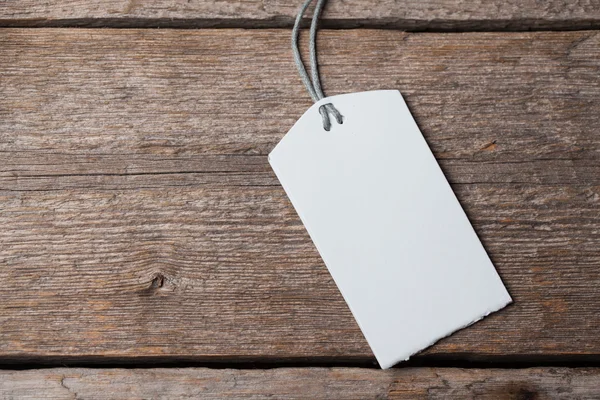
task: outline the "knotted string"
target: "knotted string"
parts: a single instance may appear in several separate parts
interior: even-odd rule
[[[326,0],[317,0],[317,1],[311,22],[309,44],[311,71],[311,77],[309,77],[301,57],[298,45],[299,38],[300,24],[303,17],[313,0],[306,0],[302,6],[296,18],[292,33],[292,48],[294,56],[294,60],[302,80],[313,101],[317,102],[325,97],[321,87],[318,66],[316,47],[316,38],[318,21]],[[320,106],[319,111],[322,117],[323,127],[328,132],[331,128],[331,124],[329,114],[333,115],[336,120],[339,124],[343,124],[343,117],[331,102]]]

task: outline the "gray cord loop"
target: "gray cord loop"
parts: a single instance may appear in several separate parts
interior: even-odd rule
[[[325,105],[323,105],[319,107],[319,113],[321,114],[323,127],[325,131],[330,131],[331,127],[331,124],[327,109]]]
[[[339,124],[343,124],[343,117],[341,113],[334,107],[332,103],[328,103],[320,106],[319,109],[319,113],[321,114],[323,122],[323,126],[326,131],[329,131],[331,127],[331,123],[330,121],[329,114],[332,114],[338,123]]]
[[[318,21],[326,0],[318,0],[313,15],[311,22],[309,43],[311,72],[311,77],[309,77],[301,57],[298,45],[300,26],[301,21],[308,8],[314,0],[306,0],[302,6],[296,18],[292,33],[292,47],[295,63],[302,80],[313,101],[316,102],[324,98],[325,96],[322,90],[318,69],[318,63],[316,49],[316,38]],[[339,124],[343,124],[343,116],[335,107],[331,102],[320,106],[319,111],[322,117],[323,127],[328,132],[331,128],[330,113],[334,117]]]

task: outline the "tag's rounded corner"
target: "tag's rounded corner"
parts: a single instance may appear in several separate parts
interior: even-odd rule
[[[403,96],[399,89],[391,89],[391,91],[397,93],[400,97],[404,97]]]

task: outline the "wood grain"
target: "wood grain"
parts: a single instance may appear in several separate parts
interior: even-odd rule
[[[288,30],[167,30],[3,29],[0,34],[0,283],[0,357],[165,357],[203,360],[223,358],[373,360],[370,350],[268,164],[265,156],[310,104],[297,75],[289,51]],[[378,30],[323,31],[319,40],[324,85],[329,93],[396,88],[402,92],[516,303],[425,351],[428,356],[480,359],[496,356],[542,356],[597,357],[600,353],[600,229],[600,101],[600,32],[417,34]]]
[[[517,30],[540,29],[587,29],[600,27],[600,0],[550,0],[546,1],[526,0],[517,1],[487,0],[458,1],[454,0],[383,0],[367,2],[362,0],[329,1],[322,21],[323,27],[364,27],[391,28],[407,30]],[[249,28],[266,27],[291,27],[301,1],[261,0],[235,1],[179,0],[159,0],[148,2],[137,0],[108,0],[91,2],[79,0],[15,0],[0,2],[0,26],[23,26],[154,27],[188,28],[225,27]]]
[[[215,369],[68,369],[56,369],[21,371],[0,371],[0,399],[70,399],[156,399],[179,398],[224,399],[330,399],[334,400],[353,399],[446,399],[450,398],[471,399],[580,399],[597,399],[600,395],[600,369],[537,368],[512,370],[492,369],[412,368],[381,371],[372,369],[324,368],[249,370]]]

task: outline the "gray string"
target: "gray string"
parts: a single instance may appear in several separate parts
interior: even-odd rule
[[[301,78],[314,103],[325,97],[321,87],[318,69],[318,64],[316,48],[316,38],[318,21],[326,0],[318,0],[314,10],[311,22],[309,43],[311,71],[311,77],[309,77],[301,57],[298,44],[300,27],[301,21],[307,9],[314,0],[306,0],[302,6],[296,18],[292,33],[292,47],[295,63]],[[322,118],[323,128],[328,132],[331,128],[331,124],[329,114],[333,115],[336,120],[339,124],[343,124],[343,117],[331,102],[320,106],[319,111]]]

